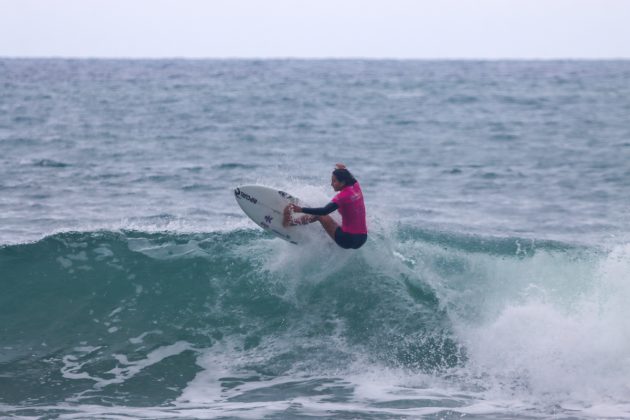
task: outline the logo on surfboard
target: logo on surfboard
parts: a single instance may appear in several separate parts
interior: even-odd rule
[[[258,200],[255,198],[246,193],[242,192],[239,188],[236,188],[234,192],[236,197],[238,198],[242,198],[254,204],[257,204]]]
[[[283,191],[277,191],[280,196],[288,200],[292,203],[297,203],[298,200],[294,197],[287,193]]]

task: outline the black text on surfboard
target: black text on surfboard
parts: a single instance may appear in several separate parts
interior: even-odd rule
[[[253,203],[253,204],[257,204],[257,199],[253,197],[248,194],[243,192],[238,188],[236,188],[235,191],[235,196],[238,197],[243,198]]]

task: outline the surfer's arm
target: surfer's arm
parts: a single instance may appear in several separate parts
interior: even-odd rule
[[[317,208],[301,208],[301,212],[307,214],[320,216],[327,215],[338,209],[338,205],[333,202],[329,202],[325,207]]]

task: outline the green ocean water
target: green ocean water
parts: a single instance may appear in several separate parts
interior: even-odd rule
[[[624,275],[613,256],[555,243],[519,244],[518,240],[461,237],[414,230],[392,231],[388,237],[377,237],[360,253],[339,253],[321,236],[316,251],[301,249],[253,229],[225,233],[203,234],[173,234],[134,232],[63,233],[29,244],[5,246],[0,253],[3,274],[2,315],[3,352],[0,381],[5,413],[20,417],[114,417],[120,415],[147,417],[284,417],[303,416],[380,417],[430,415],[456,417],[464,413],[474,416],[480,400],[487,404],[480,416],[520,415],[518,409],[494,403],[489,394],[508,392],[527,399],[537,392],[544,403],[556,386],[560,393],[600,391],[623,398],[625,379],[611,374],[600,384],[599,370],[582,362],[603,364],[612,370],[616,350],[581,341],[581,334],[609,337],[611,327],[601,332],[594,327],[613,320],[618,328],[627,309],[615,306],[614,286]],[[589,387],[561,386],[548,378],[550,368],[558,375],[593,375]],[[550,355],[539,347],[558,334],[569,342],[556,342]],[[535,400],[528,403],[527,411],[548,409]],[[616,268],[611,272],[601,269],[602,260]],[[364,394],[363,388],[376,388],[376,395]],[[571,407],[553,408],[568,415]],[[627,294],[627,284],[615,285]],[[604,305],[593,313],[589,305]],[[514,320],[511,311],[522,311]]]
[[[620,418],[630,416],[628,300],[630,259],[627,237],[630,142],[630,63],[623,61],[514,62],[298,60],[153,61],[1,59],[0,76],[0,416],[12,418],[522,418]],[[304,246],[291,245],[262,231],[242,214],[232,194],[234,186],[255,183],[283,189],[317,206],[330,200],[329,172],[337,161],[345,162],[360,181],[365,194],[370,236],[359,251],[339,250],[317,226],[310,226],[312,241]]]

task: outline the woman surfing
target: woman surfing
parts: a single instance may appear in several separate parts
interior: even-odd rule
[[[367,241],[367,234],[366,213],[362,191],[358,182],[343,164],[338,163],[331,177],[331,185],[334,191],[338,192],[326,206],[319,208],[311,208],[301,207],[295,204],[290,204],[284,209],[283,226],[300,225],[319,221],[330,237],[341,247],[345,249],[358,249]],[[341,227],[328,215],[337,209],[343,218]],[[302,213],[306,215],[296,220],[292,220],[292,213]]]

